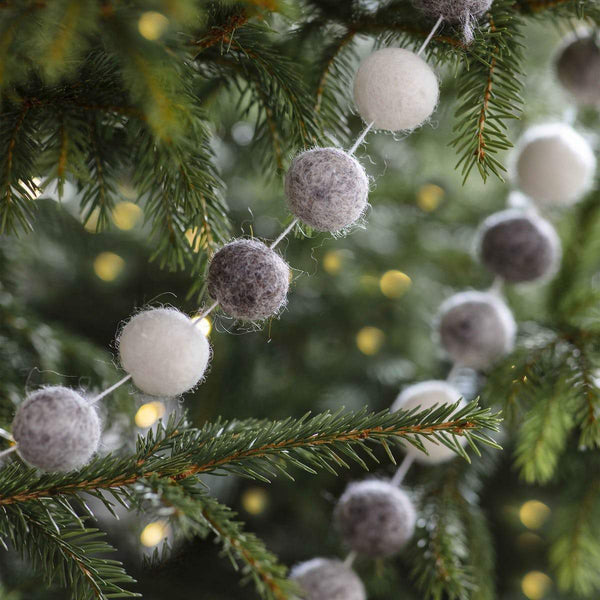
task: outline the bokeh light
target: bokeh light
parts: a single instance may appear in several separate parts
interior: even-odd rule
[[[410,277],[404,273],[398,270],[391,270],[384,273],[380,280],[379,285],[382,293],[387,297],[393,299],[397,299],[406,293],[412,284],[412,281]]]
[[[117,203],[112,212],[113,221],[117,228],[124,230],[131,230],[137,223],[142,215],[142,211],[140,207],[132,202],[125,201]]]
[[[93,267],[95,274],[102,280],[106,282],[114,281],[120,274],[122,272],[126,262],[117,254],[110,252],[102,252],[94,259]]]
[[[197,326],[200,330],[205,336],[209,336],[212,330],[212,321],[207,317],[203,317],[200,315],[196,315],[198,316],[192,317],[192,321],[196,323],[199,319]]]
[[[427,212],[431,212],[437,209],[443,199],[445,193],[444,189],[437,185],[430,183],[420,186],[417,195],[417,204],[422,211]]]
[[[187,240],[189,244],[192,248],[196,254],[201,248],[201,238],[197,235],[198,227],[193,229],[188,229],[185,234]]]
[[[251,487],[244,491],[241,497],[241,504],[246,512],[252,515],[261,515],[266,509],[269,502],[269,498],[267,492],[263,488],[257,487]]]
[[[151,401],[153,402],[146,403],[141,406],[136,413],[135,418],[136,426],[140,428],[146,428],[150,427],[160,418],[165,414],[165,405],[159,401]]]
[[[342,252],[338,251],[328,251],[324,256],[322,261],[324,270],[328,273],[332,275],[338,274],[342,267]]]
[[[368,326],[363,328],[357,333],[356,340],[356,345],[361,352],[366,355],[374,355],[379,351],[385,340],[385,334],[381,329],[374,327]]]
[[[537,500],[529,500],[522,505],[519,511],[519,516],[522,523],[529,529],[539,529],[548,518],[551,512],[550,508],[545,504]]]
[[[140,535],[140,541],[142,545],[149,548],[158,545],[162,540],[168,536],[169,532],[169,525],[163,520],[149,523],[142,531]]]
[[[546,596],[552,585],[551,579],[544,573],[537,571],[533,571],[526,574],[522,579],[521,586],[523,593],[529,600],[540,600]]]
[[[169,25],[169,20],[161,13],[153,11],[149,11],[142,14],[138,22],[138,29],[141,35],[145,38],[152,41],[159,39],[167,29]]]

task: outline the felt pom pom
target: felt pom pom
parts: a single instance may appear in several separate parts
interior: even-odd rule
[[[561,256],[560,241],[554,228],[549,222],[536,215],[512,209],[490,215],[483,223],[480,229],[479,253],[482,263],[491,271],[511,283],[530,282],[543,277],[547,277],[555,272]]]
[[[440,310],[439,329],[442,345],[453,361],[459,366],[482,370],[489,368],[498,359],[512,350],[516,331],[516,324],[510,310],[502,300],[495,295],[487,292],[467,291],[452,296],[441,305]]]
[[[379,480],[368,480],[360,482],[351,483],[339,500],[335,510],[335,520],[345,542],[354,551],[372,557],[390,556],[398,552],[410,539],[414,532],[416,513],[412,502],[406,494],[396,486],[388,482]]]
[[[275,315],[285,304],[289,284],[290,272],[287,263],[274,251],[260,241],[243,239],[233,241],[222,248],[213,256],[208,273],[208,292],[213,299],[217,300],[225,312],[235,318],[247,320],[261,320]]]
[[[445,404],[455,403],[460,400],[458,411],[465,406],[465,402],[461,400],[460,393],[451,385],[445,381],[429,380],[412,385],[403,390],[392,405],[391,410],[411,410],[419,406],[419,410],[425,410],[437,405],[438,407]],[[456,456],[455,452],[440,442],[420,438],[428,454],[426,454],[411,445],[406,448],[407,454],[411,454],[419,462],[429,464],[436,464],[448,461]],[[466,445],[465,437],[458,437],[457,439],[461,445]]]
[[[373,123],[373,127],[392,131],[411,130],[421,125],[433,112],[437,104],[439,92],[437,76],[425,61],[414,53],[400,48],[384,48],[373,53],[363,60],[356,74],[354,84],[354,99],[362,119],[367,123]]]
[[[596,158],[588,142],[569,125],[560,123],[530,127],[517,145],[515,177],[517,185],[540,206],[567,206],[576,202],[592,187],[596,166]]]
[[[51,386],[36,391],[30,394],[18,408],[13,422],[12,431],[19,455],[29,464],[42,470],[52,472],[65,472],[86,465],[98,448],[100,436],[100,422],[94,407],[79,394],[71,389],[59,386]]]
[[[346,566],[340,560],[321,558],[316,558],[295,566],[290,572],[290,579],[296,582],[303,591],[301,598],[305,600],[366,600],[366,592],[362,582],[352,569]]]
[[[319,231],[336,232],[354,223],[361,215],[367,206],[368,180],[364,169],[356,159],[338,148],[316,148],[302,153],[294,159],[287,173],[285,183],[286,194],[290,211],[304,223]]]
[[[121,364],[124,370],[131,375],[134,383],[140,390],[150,395],[163,396],[174,396],[179,395],[193,388],[202,379],[210,358],[210,346],[205,336],[190,318],[177,310],[170,308],[156,308],[137,313],[123,328],[118,342]]]
[[[582,37],[569,37],[566,44],[560,53],[556,62],[556,71],[561,84],[571,93],[579,104],[586,105],[600,105],[600,45],[596,36],[591,33]]]

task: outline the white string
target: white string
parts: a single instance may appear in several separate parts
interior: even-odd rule
[[[435,33],[442,23],[443,21],[443,16],[440,16],[427,37],[421,46],[417,53],[417,56],[420,56],[427,46],[435,34]]]
[[[489,289],[488,288],[488,293],[499,295],[501,295],[503,288],[504,283],[504,279],[500,276],[496,276],[493,281]]]
[[[349,155],[352,156],[356,150],[364,140],[366,136],[374,124],[374,122],[370,122],[362,132],[357,139],[354,144],[348,152]]]
[[[416,457],[411,453],[407,453],[391,481],[391,485],[399,486],[402,482],[407,473],[414,461]]]
[[[210,314],[218,305],[218,301],[216,301],[205,310],[194,318],[194,326],[197,326],[202,320],[204,318]]]
[[[12,435],[7,431],[2,428],[0,428],[0,437],[1,437],[9,441],[14,442],[14,439]]]
[[[17,450],[17,446],[15,445],[5,450],[0,452],[0,458],[5,456]]]
[[[344,561],[344,563],[343,563],[345,567],[350,568],[352,565],[357,556],[357,554],[355,551],[351,551],[347,556]]]
[[[108,395],[125,383],[133,377],[129,374],[123,378],[113,385],[102,392],[94,398],[89,401],[90,405],[95,403]]]
[[[272,243],[269,247],[270,249],[274,249],[287,235],[295,226],[299,222],[299,218],[295,217],[292,221],[284,230]]]

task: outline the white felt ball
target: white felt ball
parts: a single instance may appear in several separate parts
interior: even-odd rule
[[[65,472],[86,465],[98,448],[100,436],[100,422],[94,407],[79,394],[71,389],[59,386],[53,386],[40,389],[30,394],[18,408],[12,426],[13,437],[17,443],[17,451],[26,462],[42,470],[52,472]]]
[[[540,206],[564,206],[573,204],[583,196],[593,185],[596,163],[596,159],[589,143],[569,125],[561,123],[532,126],[523,136],[517,147],[515,177],[517,185]]]
[[[140,390],[150,395],[163,396],[174,396],[182,394],[197,385],[205,373],[211,354],[210,346],[205,336],[190,318],[177,310],[170,308],[155,308],[138,313],[123,327],[118,343],[122,368],[132,376],[133,381]]]
[[[366,593],[363,583],[352,569],[348,567],[341,561],[334,559],[316,558],[297,565],[291,570],[290,579],[296,582],[302,590],[301,599],[306,600],[366,600]]]
[[[600,44],[596,35],[590,34],[579,37],[569,37],[556,62],[557,75],[561,83],[574,97],[579,104],[586,105],[600,105]]]
[[[438,81],[436,75],[426,62],[414,53],[400,48],[383,48],[369,55],[360,65],[355,77],[354,86],[354,99],[362,119],[367,123],[373,123],[373,127],[390,131],[411,130],[421,125],[433,112],[437,104],[439,93]]]
[[[365,171],[356,159],[340,149],[334,148],[315,148],[302,153],[294,159],[286,175],[285,186],[289,210],[302,221],[316,230],[334,232],[344,229],[356,221],[366,210],[369,184]]]
[[[456,365],[480,370],[484,370],[513,349],[516,331],[516,322],[507,304],[494,294],[486,292],[468,291],[456,294],[445,301],[440,307],[439,330],[442,345]]]
[[[335,511],[335,520],[344,541],[355,552],[372,557],[383,557],[395,554],[410,540],[414,532],[416,513],[412,502],[405,492],[388,482],[380,480],[367,480],[361,482],[351,483],[338,501]]]
[[[445,381],[437,380],[429,380],[412,385],[403,390],[392,405],[391,410],[411,410],[418,407],[420,411],[431,408],[435,405],[453,404],[460,400],[458,411],[466,405],[461,399],[460,393],[451,385]],[[448,461],[457,455],[441,442],[425,439],[421,435],[420,440],[429,454],[426,454],[411,445],[406,447],[407,454],[411,454],[419,462],[430,464],[436,464]],[[461,446],[466,444],[465,437],[456,437]]]
[[[482,263],[495,274],[512,283],[530,282],[551,276],[557,269],[561,255],[561,244],[554,227],[546,220],[533,213],[527,213],[514,208],[490,215],[481,225],[479,233],[479,253]]]

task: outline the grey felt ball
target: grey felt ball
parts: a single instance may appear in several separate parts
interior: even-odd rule
[[[600,105],[600,44],[596,35],[586,35],[583,37],[569,38],[559,55],[556,62],[556,69],[559,81],[574,97],[578,103],[585,105]]]
[[[207,283],[210,296],[218,302],[226,313],[235,318],[247,320],[259,320],[273,316],[284,306],[289,285],[290,271],[286,262],[274,251],[261,242],[256,240],[240,239],[227,244],[214,255],[209,266]]]
[[[13,423],[12,432],[16,442],[19,455],[28,463],[42,470],[63,472],[78,468],[86,464],[97,450],[100,437],[100,422],[94,407],[79,394],[71,389],[59,386],[53,386],[40,389],[30,394],[18,408]]]
[[[395,554],[410,540],[414,531],[416,516],[413,504],[407,495],[397,487],[388,482],[379,480],[368,480],[360,482],[351,483],[339,500],[335,510],[335,520],[345,542],[352,550],[370,557],[380,557]]]
[[[453,295],[440,306],[439,331],[442,345],[456,365],[484,371],[513,348],[516,329],[516,323],[510,310],[504,302],[496,295],[488,292],[468,291]]]
[[[536,215],[512,209],[490,215],[483,223],[480,230],[479,252],[482,263],[491,271],[511,283],[530,282],[554,273],[560,259],[560,241],[554,228],[549,222]]]
[[[414,0],[415,6],[428,16],[436,19],[441,16],[446,21],[452,23],[458,23],[462,26],[465,39],[469,42],[473,40],[473,28],[476,20],[484,14],[491,6],[494,0]]]
[[[354,223],[366,210],[369,184],[364,169],[356,159],[340,149],[334,148],[316,148],[302,153],[293,160],[285,178],[285,190],[290,211],[304,223],[319,231],[335,232],[343,229]]]
[[[301,595],[302,600],[366,600],[366,593],[363,583],[352,569],[339,560],[322,558],[316,558],[295,566],[290,572],[290,579],[296,582],[302,590]]]

